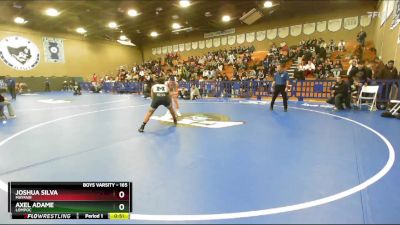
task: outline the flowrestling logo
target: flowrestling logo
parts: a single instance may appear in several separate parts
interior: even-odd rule
[[[40,59],[40,55],[38,47],[31,41],[25,38],[18,36],[11,36],[7,37],[0,41],[0,57],[4,63],[14,69],[19,70],[30,70],[36,67],[39,63]]]

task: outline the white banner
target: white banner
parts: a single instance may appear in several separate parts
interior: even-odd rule
[[[168,46],[168,53],[172,53],[173,51],[173,46]]]
[[[45,62],[56,63],[65,63],[64,48],[64,46],[63,39],[48,37],[43,37],[43,44],[44,50]]]
[[[157,53],[159,56],[162,52],[161,47],[158,47],[157,49]]]
[[[313,34],[315,32],[316,24],[317,23],[307,23],[303,25],[303,33],[307,35]]]
[[[198,42],[196,41],[197,42],[192,42],[192,49],[194,49],[194,50],[198,48]]]
[[[228,36],[227,40],[229,45],[234,45],[236,41],[236,36],[232,35],[234,36]]]
[[[291,36],[299,36],[301,34],[302,30],[302,25],[300,24],[301,25],[296,25],[290,26],[290,32]]]
[[[325,21],[319,21],[321,22],[317,22],[317,31],[320,32],[324,32],[326,29],[327,22]]]
[[[224,45],[222,46],[227,45],[227,36],[223,36],[222,38],[221,36],[221,45]]]
[[[204,49],[205,47],[205,42],[206,41],[202,40],[200,41],[199,42],[199,49]]]
[[[264,31],[257,31],[256,34],[256,39],[257,41],[261,41],[265,40],[266,36],[266,30],[262,30]]]
[[[206,42],[206,46],[207,48],[211,48],[212,46],[212,39],[207,39]]]
[[[267,38],[270,40],[275,39],[277,36],[277,28],[273,28],[275,29],[271,29],[267,30]]]
[[[173,52],[178,52],[179,50],[179,46],[177,45],[173,45]]]
[[[167,46],[163,46],[162,49],[162,54],[166,54],[168,49]]]
[[[152,48],[152,54],[155,55],[156,55],[156,51],[157,53],[156,48]]]
[[[278,36],[281,38],[286,38],[289,34],[289,27],[281,27],[279,28],[278,29]]]
[[[185,43],[185,49],[186,51],[190,51],[191,49],[191,43],[189,42],[190,43]]]
[[[213,46],[215,47],[219,47],[221,44],[221,40],[218,36],[218,38],[213,38]]]
[[[204,33],[204,38],[208,38],[220,36],[232,34],[236,33],[235,32],[235,28],[230,28],[232,29],[228,29],[223,31],[219,31],[207,33]]]
[[[399,23],[400,25],[400,0],[397,0],[396,4],[395,2],[395,12],[394,10],[393,18],[390,29],[394,29]]]
[[[245,39],[245,34],[238,34],[237,37],[237,43],[240,44],[244,43]]]
[[[382,8],[380,12],[379,11],[380,25],[382,26],[386,21],[388,17],[388,9],[389,1],[382,1]]]
[[[183,43],[181,44],[179,44],[179,51],[182,52],[185,50],[185,47]]]
[[[358,16],[354,16],[356,17],[350,17],[344,18],[343,25],[343,27],[347,30],[351,30],[355,29],[358,25]]]
[[[250,43],[253,42],[254,42],[255,38],[255,32],[249,32],[251,33],[246,33],[246,41]]]
[[[361,16],[360,17],[360,24],[362,27],[366,27],[370,25],[372,20],[372,17],[368,15],[363,15]]]
[[[332,32],[335,32],[341,29],[342,24],[342,20],[341,18],[339,19],[332,19],[328,21],[328,30]]]

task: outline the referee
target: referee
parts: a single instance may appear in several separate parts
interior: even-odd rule
[[[277,67],[277,71],[274,75],[274,80],[272,84],[272,86],[274,89],[273,97],[271,102],[270,109],[272,111],[276,99],[279,93],[282,95],[284,104],[284,111],[287,112],[288,106],[288,101],[287,94],[289,83],[289,77],[288,73],[284,69],[284,64],[278,64]]]

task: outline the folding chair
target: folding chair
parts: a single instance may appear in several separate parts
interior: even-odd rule
[[[400,100],[392,100],[389,102],[395,104],[389,112],[394,116],[398,115],[400,114],[399,110],[400,112]]]
[[[361,109],[362,105],[366,105],[369,106],[369,110],[371,111],[375,111],[377,110],[376,103],[377,96],[379,88],[379,86],[362,86],[361,93],[360,91],[359,97],[357,102],[357,106]],[[368,94],[368,96],[363,96],[363,94]],[[365,100],[365,103],[363,103],[363,100]],[[368,102],[368,101],[372,101],[373,102]],[[373,96],[370,95],[372,94]]]

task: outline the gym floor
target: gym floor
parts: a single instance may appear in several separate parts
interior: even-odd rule
[[[400,148],[400,120],[379,117],[382,111],[371,112],[367,110],[334,112],[323,103],[289,102],[289,112],[283,112],[279,98],[274,111],[269,111],[269,103],[243,100],[206,99],[194,101],[181,100],[181,123],[176,127],[164,121],[151,120],[142,134],[137,132],[151,101],[136,95],[99,94],[85,93],[81,96],[74,96],[70,93],[43,93],[36,95],[19,96],[13,103],[17,117],[0,126],[0,223],[21,223],[21,220],[11,220],[7,212],[7,181],[133,181],[133,212],[129,223],[346,223],[400,223],[400,168],[395,158]],[[107,223],[111,221],[56,221],[62,223]],[[161,106],[154,114],[159,120],[167,110]],[[40,223],[54,223],[54,221],[40,221]],[[214,124],[223,124],[215,129]],[[27,221],[35,224],[39,221]]]

